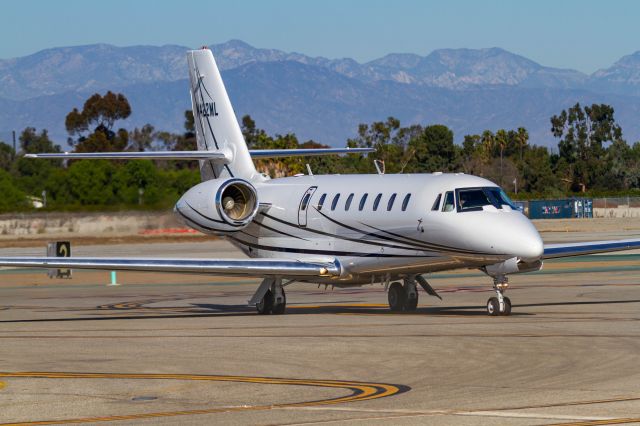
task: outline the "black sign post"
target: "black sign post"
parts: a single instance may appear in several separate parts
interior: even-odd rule
[[[47,244],[47,257],[71,257],[71,245],[69,241],[60,241],[56,242],[51,242]],[[70,279],[72,275],[72,269],[49,269],[48,274],[49,278],[63,278]]]

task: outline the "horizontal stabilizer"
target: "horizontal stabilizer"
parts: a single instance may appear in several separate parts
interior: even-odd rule
[[[24,154],[28,158],[51,159],[144,159],[167,160],[208,160],[219,161],[226,164],[231,161],[223,152],[215,151],[202,151],[154,151],[132,152],[112,152],[72,153],[68,152],[60,153],[50,153]],[[344,154],[365,153],[374,151],[374,148],[327,148],[325,149],[284,149],[262,150],[250,150],[249,152],[252,158],[268,158],[302,156],[314,156]]]
[[[248,150],[252,158],[271,158],[282,157],[305,156],[338,155],[336,154],[347,154],[366,153],[375,151],[375,148],[324,148],[320,149],[278,149],[256,150]]]
[[[340,275],[341,271],[340,265],[336,262],[305,262],[287,259],[219,259],[215,260],[201,259],[127,258],[96,258],[32,257],[2,257],[0,261],[0,266],[14,267],[45,268],[89,269],[98,270],[125,270],[159,272],[195,273],[228,276],[244,276],[257,277],[272,276],[297,277],[301,276],[310,277],[327,277]]]
[[[218,160],[226,163],[228,160],[223,152],[208,151],[136,151],[134,152],[105,152],[83,153],[71,153],[67,152],[61,153],[49,153],[25,154],[25,157],[30,158],[53,159],[146,159],[169,160]]]

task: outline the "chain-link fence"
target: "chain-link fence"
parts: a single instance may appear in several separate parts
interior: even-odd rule
[[[604,198],[593,198],[593,207],[594,217],[616,217],[620,218],[629,217],[640,217],[640,197],[608,197]]]

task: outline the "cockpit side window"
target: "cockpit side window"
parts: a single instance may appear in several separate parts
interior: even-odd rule
[[[440,206],[440,202],[442,197],[442,194],[438,194],[435,200],[431,210],[434,211],[438,211]]]
[[[444,212],[448,212],[453,211],[455,207],[454,200],[454,195],[453,191],[447,191],[445,195],[442,210]]]

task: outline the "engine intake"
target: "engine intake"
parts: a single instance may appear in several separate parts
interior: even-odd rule
[[[215,234],[232,232],[244,229],[255,217],[259,205],[256,190],[250,183],[242,179],[236,179],[220,180],[216,179],[203,182],[189,189],[176,204],[174,210],[186,224],[202,232]]]
[[[240,179],[234,179],[226,182],[217,190],[215,202],[218,208],[220,216],[227,222],[231,224],[241,224],[247,222],[247,219],[252,219],[256,212],[258,204],[256,191],[252,185],[245,181]]]

